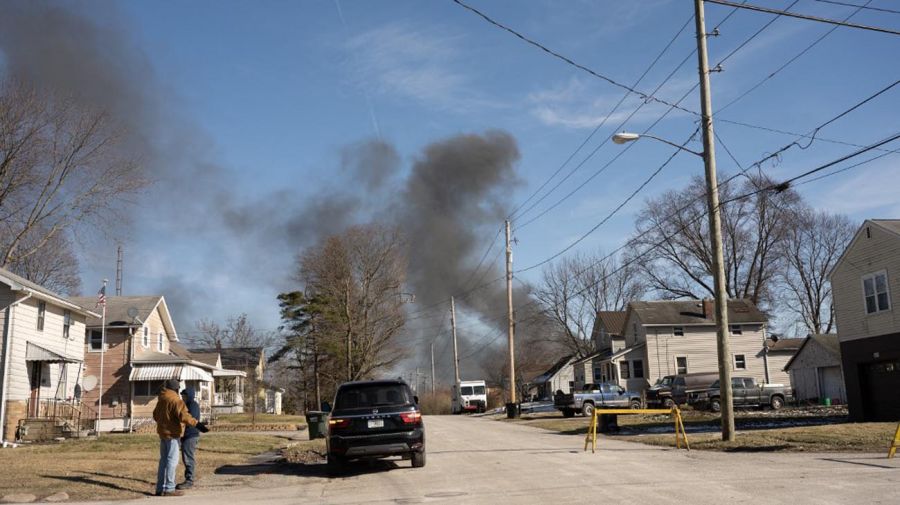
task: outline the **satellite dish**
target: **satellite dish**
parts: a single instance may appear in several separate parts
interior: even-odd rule
[[[129,307],[127,311],[127,315],[133,320],[136,318],[139,312],[137,308],[135,307]]]
[[[86,391],[90,391],[94,389],[97,385],[98,380],[96,376],[89,375],[84,377],[83,382],[83,389]]]

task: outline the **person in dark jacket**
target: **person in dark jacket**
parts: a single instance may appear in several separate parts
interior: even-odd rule
[[[181,448],[182,458],[185,468],[185,478],[184,482],[175,487],[178,489],[189,489],[193,488],[196,466],[195,454],[199,443],[200,431],[196,427],[186,426],[184,434],[181,439]],[[195,399],[195,390],[192,388],[186,388],[181,393],[182,397],[187,408],[193,418],[200,420],[200,408],[198,403]]]
[[[183,491],[175,489],[175,483],[179,449],[179,440],[184,434],[185,425],[193,427],[199,425],[201,431],[207,429],[196,418],[190,415],[186,406],[178,394],[180,382],[177,378],[166,381],[157,398],[157,403],[153,413],[153,417],[157,424],[157,433],[160,439],[160,453],[156,489],[156,496],[182,496]]]

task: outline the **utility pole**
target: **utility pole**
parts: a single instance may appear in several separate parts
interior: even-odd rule
[[[434,349],[434,343],[432,340],[431,347],[431,391],[432,397],[435,393],[435,372]]]
[[[721,407],[721,418],[722,440],[731,442],[735,441],[735,433],[732,386],[731,379],[731,357],[728,340],[729,334],[727,311],[727,300],[721,231],[721,221],[715,158],[715,153],[707,46],[704,15],[704,0],[695,0],[695,16],[701,96],[701,125],[703,133],[704,159],[708,202],[710,234],[712,242],[717,345]]]
[[[514,323],[513,307],[512,288],[512,253],[510,231],[510,220],[505,220],[506,242],[506,270],[507,292],[508,318],[508,331],[509,365],[510,397],[510,403],[515,404],[517,401],[516,394],[514,340],[514,334],[515,330]]]
[[[459,388],[460,379],[459,364],[457,340],[455,309],[455,302],[453,297],[451,297],[451,321],[453,345],[454,370],[455,372],[455,388]]]

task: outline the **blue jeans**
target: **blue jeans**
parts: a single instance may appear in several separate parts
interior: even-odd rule
[[[192,438],[183,439],[181,443],[182,458],[185,468],[185,483],[193,483],[195,474],[196,464],[195,454],[200,437],[190,437]]]
[[[156,489],[157,494],[174,491],[175,489],[176,472],[179,458],[179,441],[176,437],[175,439],[160,439],[160,456],[158,470]]]

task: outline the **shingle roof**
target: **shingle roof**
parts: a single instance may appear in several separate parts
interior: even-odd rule
[[[870,221],[889,230],[898,235],[900,235],[900,219],[872,219]]]
[[[154,295],[150,296],[108,296],[106,304],[106,318],[108,326],[121,325],[141,324],[147,320],[160,301],[162,295]],[[72,297],[72,301],[84,307],[95,307],[97,299],[94,295],[90,297]],[[101,326],[100,318],[89,318],[87,326]],[[134,318],[128,315],[129,308],[135,308],[138,312]]]
[[[67,298],[52,291],[40,285],[26,279],[5,269],[0,268],[0,282],[7,285],[14,290],[23,289],[36,293],[37,297],[48,299],[66,307],[74,308],[78,312],[85,314],[89,317],[94,314],[93,305],[86,306],[74,301],[74,297]]]
[[[770,338],[766,340],[766,345],[769,351],[798,351],[803,345],[806,339],[802,338],[784,338],[772,339]]]
[[[796,339],[803,342],[798,350],[785,365],[783,369],[787,371],[792,364],[809,342],[814,340],[839,360],[841,355],[840,351],[840,347],[837,334],[815,334],[803,339]]]
[[[643,325],[710,325],[715,324],[714,311],[709,319],[703,315],[703,300],[673,300],[671,301],[637,301],[629,303],[629,310],[637,312]],[[751,301],[743,299],[733,299],[728,301],[728,324],[766,323],[769,319]]]
[[[537,384],[546,382],[556,374],[569,363],[573,359],[573,355],[568,355],[561,358],[549,369],[542,374],[534,378],[532,382]]]
[[[627,311],[599,311],[597,317],[611,335],[622,335],[624,332],[624,328],[626,321]]]
[[[194,360],[214,367],[217,366],[219,358],[219,353],[195,353],[190,353]]]

